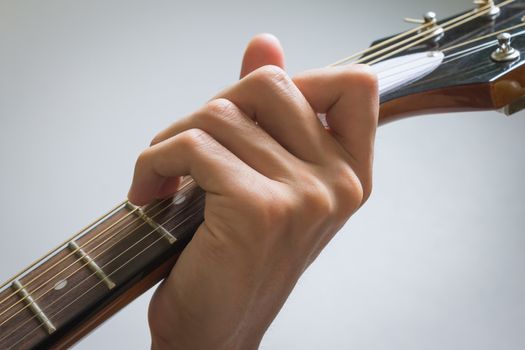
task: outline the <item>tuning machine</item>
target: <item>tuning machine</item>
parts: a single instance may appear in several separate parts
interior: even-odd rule
[[[408,23],[420,24],[423,28],[418,33],[426,32],[430,35],[432,35],[431,39],[434,43],[438,41],[444,36],[444,31],[442,27],[438,25],[436,13],[430,11],[423,15],[423,19],[405,18],[404,21]]]
[[[493,0],[474,0],[474,4],[478,5],[478,10],[488,11],[487,12],[484,16],[486,18],[491,20],[495,18],[499,15],[501,11],[499,7],[495,4]],[[487,6],[491,6],[489,7],[487,9]]]
[[[492,60],[499,63],[502,62],[509,62],[514,61],[520,58],[520,52],[516,49],[511,46],[511,40],[512,36],[508,33],[502,33],[497,36],[498,42],[498,47],[491,55]]]
[[[511,116],[523,110],[525,110],[525,97],[521,97],[505,107],[500,111],[507,116]]]

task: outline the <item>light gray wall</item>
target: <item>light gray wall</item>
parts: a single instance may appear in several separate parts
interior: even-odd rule
[[[327,64],[367,46],[371,40],[407,28],[400,18],[417,16],[430,9],[447,16],[469,7],[469,0],[276,1],[244,1],[0,0],[0,222],[0,280],[4,280],[124,197],[127,191],[135,159],[157,131],[199,106],[216,91],[236,80],[244,44],[257,32],[272,32],[280,37],[288,55],[288,69],[292,73]],[[369,203],[354,217],[306,273],[263,341],[262,349],[361,349],[370,350],[405,349],[525,349],[525,222],[524,113],[508,119],[494,113],[474,113],[410,119],[382,127],[378,134],[375,191]],[[150,292],[146,294],[77,345],[76,349],[144,349],[150,345],[145,315]]]

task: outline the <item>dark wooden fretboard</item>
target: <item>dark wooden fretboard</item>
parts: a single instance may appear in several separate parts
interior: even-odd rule
[[[162,279],[168,272],[203,220],[204,192],[190,179],[185,179],[178,193],[173,198],[153,203],[140,209],[127,201],[74,239],[68,242],[35,267],[20,276],[0,291],[0,349],[65,348]]]

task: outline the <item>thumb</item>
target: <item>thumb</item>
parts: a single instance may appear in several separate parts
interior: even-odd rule
[[[256,69],[265,65],[275,65],[284,68],[284,53],[279,41],[274,35],[264,33],[266,34],[260,34],[254,37],[249,43],[245,51],[243,59],[240,77],[242,78]]]

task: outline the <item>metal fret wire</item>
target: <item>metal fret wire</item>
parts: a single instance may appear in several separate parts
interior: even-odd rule
[[[104,234],[127,218],[133,215],[139,208],[138,208],[131,211],[111,225],[87,241],[78,248],[71,251],[71,252],[48,268],[37,275],[24,285],[26,288],[39,278],[64,261],[69,257],[73,255],[93,241]],[[6,312],[19,303],[27,298],[24,298],[17,301],[17,302],[1,312],[0,315],[1,316]],[[17,294],[21,289],[17,289],[2,300],[0,303],[4,301]],[[41,288],[46,282],[42,284],[34,290],[29,292],[33,293]],[[127,203],[126,199],[117,209],[122,208]],[[150,211],[156,208],[161,202],[159,202],[150,209]],[[66,268],[83,259],[78,259]],[[117,210],[110,212],[112,215]],[[134,222],[128,224],[125,228]],[[120,233],[120,231],[117,231],[116,234]],[[2,325],[7,321],[4,321],[1,325]],[[66,241],[65,244],[66,244],[70,241]],[[61,245],[59,249],[63,247]],[[69,240],[72,241],[73,239]]]
[[[129,259],[108,275],[110,277],[124,267],[134,259],[158,242],[165,238],[161,236],[152,243],[135,255]],[[81,298],[103,282],[104,281],[100,281],[62,308],[48,317],[56,316]],[[154,229],[153,230],[122,252],[106,263],[101,268],[105,267],[128,251],[142,241],[158,230]],[[82,285],[87,279],[85,279],[79,284],[78,284],[68,291],[62,296],[46,307],[49,308],[70,292]],[[36,314],[21,324],[14,330],[5,337],[0,340],[1,341],[7,338],[31,320],[36,318]],[[171,230],[174,230],[199,213],[199,211],[195,211],[194,213],[187,217]],[[12,346],[15,346],[35,331],[41,327],[40,325],[34,328],[16,343]],[[178,214],[174,214],[160,225],[166,225],[168,222],[177,217]],[[196,207],[199,201],[195,201],[192,205],[192,207]],[[202,194],[197,198],[199,199],[203,198],[206,194]],[[93,272],[89,277],[96,275]],[[47,308],[43,308],[44,312]]]
[[[27,281],[27,285],[33,284],[33,282],[51,269],[55,267],[60,263],[77,252],[79,250],[74,250],[66,256],[59,261],[52,265],[28,282]],[[92,238],[79,248],[82,248],[93,240],[125,219],[129,216],[133,215],[133,211],[132,211],[118,221],[113,224],[109,227]],[[78,235],[74,235],[72,239],[66,241],[55,250],[57,253],[61,251],[60,249],[64,245],[76,238],[79,239]],[[125,201],[114,210],[107,215],[103,216],[103,218],[107,218],[110,215],[114,213],[120,208],[124,206],[127,201]],[[14,295],[15,295],[21,290],[17,289],[9,295],[0,301],[0,304]],[[0,313],[0,316],[3,315],[4,312]]]
[[[4,287],[18,277],[22,275],[47,257],[67,243],[72,240],[79,236],[94,225],[99,222],[113,213],[119,208],[126,204],[126,200],[112,210],[76,234],[66,241],[61,244],[54,250],[50,251],[47,255],[36,261],[25,270],[18,274],[8,281],[3,284],[0,289]],[[521,24],[516,26],[515,26],[487,35],[447,48],[443,52],[458,48],[465,45],[496,35],[505,31],[511,30],[520,27],[524,26],[525,24]],[[420,43],[420,41],[425,41],[437,34],[432,34],[427,36],[426,36],[421,40],[417,41],[414,43],[401,48],[392,53],[383,56],[369,63],[372,64],[396,54],[416,45]],[[444,29],[444,31],[449,30],[487,13],[489,11],[485,11],[482,9],[473,10],[475,14],[466,20],[462,21]],[[378,47],[383,46],[387,43],[386,42],[382,42],[362,52],[345,59],[339,61],[331,65],[340,65],[345,62],[364,53],[368,52]],[[419,29],[417,28],[399,35],[394,38],[389,39],[390,42],[395,40],[397,38],[403,37]],[[497,6],[502,7],[515,1],[516,0],[506,0]],[[459,18],[455,18],[454,20],[448,22],[444,25],[455,22],[457,22]],[[413,39],[420,36],[420,34],[426,34],[423,32],[411,38]],[[126,217],[122,218],[123,219],[127,217],[134,212],[136,209],[129,213]],[[368,56],[363,58],[364,59],[371,58],[372,54]],[[397,45],[393,45],[388,48],[391,49]],[[103,242],[93,249],[93,250],[99,247]],[[87,242],[82,246],[87,245],[91,240]],[[35,277],[32,281],[41,276],[41,275]],[[426,24],[420,27],[425,27],[429,24]],[[4,301],[10,297],[10,296],[0,302],[0,303]],[[389,77],[400,73],[395,73],[395,74],[388,76]],[[65,271],[66,270],[61,270],[59,274]],[[105,232],[103,230],[99,235]],[[473,12],[466,13],[468,15]],[[464,18],[464,16],[466,15],[459,16]],[[52,279],[57,276],[56,274]],[[167,207],[163,209],[164,211]],[[39,288],[43,286],[42,284]],[[3,312],[4,314],[7,310]],[[103,253],[100,253],[98,256]],[[130,225],[128,224],[126,227]]]
[[[60,244],[56,247],[51,250],[43,256],[31,264],[23,270],[5,282],[0,286],[0,290],[1,290],[16,279],[37,265],[42,262],[47,258],[50,258],[52,254],[56,252],[70,241],[74,239],[79,236],[93,226],[112,214],[112,213],[116,211],[125,204],[128,200],[124,200],[124,201],[116,206],[108,212],[92,222],[88,225]],[[1,304],[4,300],[1,300],[0,303]]]
[[[88,254],[89,255],[109,240],[115,237],[126,228],[135,223],[140,222],[142,223],[131,232],[112,244],[92,258],[95,259],[132,234],[138,229],[147,223],[139,217],[108,237],[103,241],[89,251]],[[66,277],[66,279],[73,275],[89,264],[89,262],[83,262],[82,258],[79,258],[53,276],[47,281],[40,285],[35,289],[31,291],[27,290],[31,294],[39,290],[47,284],[53,279],[57,277],[79,261],[82,265]],[[161,204],[167,201],[168,205],[163,208],[150,218],[154,218],[172,205],[171,199],[167,199],[154,205],[146,214],[151,212]],[[25,309],[31,305],[28,304],[5,320],[0,325],[2,326]],[[3,314],[19,303],[28,298],[27,297],[21,298],[7,309],[2,312]],[[51,288],[38,297],[34,299],[34,303],[39,300],[53,290],[53,288]],[[178,191],[181,191],[193,183],[189,182]],[[181,210],[174,215],[180,214]],[[187,191],[181,193],[187,194]],[[136,212],[136,209],[130,212]],[[128,218],[128,215],[124,216]]]

